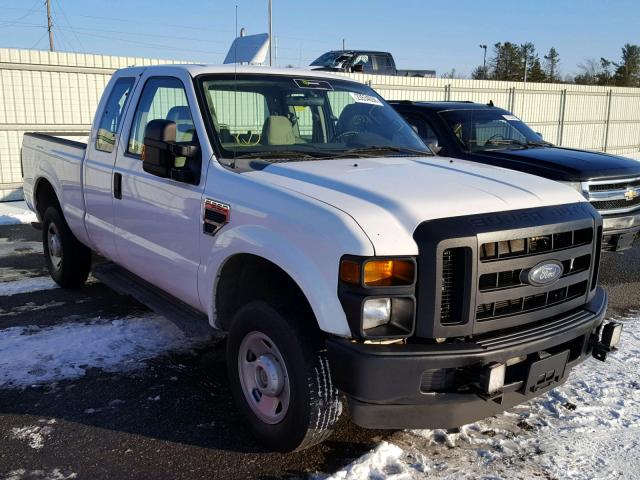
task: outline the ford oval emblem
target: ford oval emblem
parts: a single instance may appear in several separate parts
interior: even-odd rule
[[[555,260],[547,260],[536,265],[529,270],[523,270],[521,280],[523,283],[527,283],[534,286],[545,286],[553,284],[559,279],[560,279],[564,271],[563,263]]]

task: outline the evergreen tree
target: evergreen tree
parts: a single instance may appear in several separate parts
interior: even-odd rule
[[[544,56],[544,67],[545,73],[547,77],[547,81],[552,83],[555,82],[559,82],[561,78],[559,68],[560,59],[559,54],[555,48],[551,47],[547,55]]]
[[[539,59],[536,55],[532,63],[528,68],[527,81],[530,82],[537,82],[539,83],[546,82],[548,78],[545,72],[542,67],[541,63]]]
[[[619,63],[614,63],[616,69],[613,78],[615,82],[615,85],[629,87],[636,87],[640,86],[640,46],[638,45],[625,44],[622,50],[622,61]]]

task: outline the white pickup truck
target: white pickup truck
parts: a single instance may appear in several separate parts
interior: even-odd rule
[[[602,360],[618,344],[621,326],[605,322],[606,294],[597,284],[602,219],[580,193],[551,181],[521,173],[433,155],[412,130],[378,94],[363,84],[326,73],[237,66],[174,65],[120,69],[115,73],[102,97],[87,145],[37,133],[25,133],[22,152],[25,200],[40,218],[46,262],[52,277],[63,287],[80,287],[92,269],[92,251],[108,260],[93,265],[94,274],[117,289],[130,294],[188,328],[201,325],[227,333],[228,373],[235,401],[255,436],[271,449],[284,451],[309,447],[327,438],[341,413],[345,397],[354,423],[371,428],[449,428],[492,415],[565,382],[571,369],[591,355]]]

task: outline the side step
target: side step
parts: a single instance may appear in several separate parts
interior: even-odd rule
[[[216,331],[209,325],[207,316],[181,301],[154,286],[114,263],[106,261],[94,264],[92,271],[94,277],[121,295],[129,295],[152,310],[168,319],[184,332],[187,337],[202,337],[215,335]]]

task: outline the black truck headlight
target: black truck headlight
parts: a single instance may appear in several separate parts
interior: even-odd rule
[[[346,256],[340,261],[338,294],[354,337],[360,339],[396,339],[412,336],[415,328],[415,290],[417,265],[414,257],[366,257]]]

